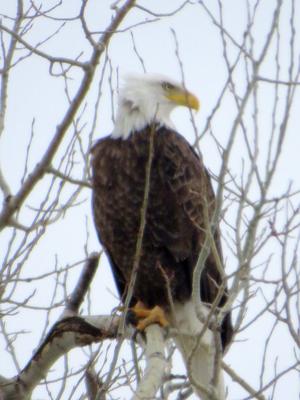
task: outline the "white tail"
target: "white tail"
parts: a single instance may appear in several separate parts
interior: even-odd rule
[[[214,399],[221,400],[225,400],[224,384],[222,370],[218,371],[218,383],[214,390],[215,396],[208,395],[206,391],[210,389],[215,372],[214,373],[215,358],[216,354],[213,334],[208,328],[199,343],[199,334],[202,330],[203,324],[198,320],[193,303],[191,301],[184,304],[176,305],[176,319],[177,327],[180,333],[178,337],[175,341],[185,363],[194,391],[203,400],[210,400]],[[203,312],[208,312],[203,305]]]

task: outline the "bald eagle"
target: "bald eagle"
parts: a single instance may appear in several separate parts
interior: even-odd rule
[[[99,140],[92,149],[93,193],[93,208],[94,220],[99,239],[108,257],[120,297],[124,302],[130,282],[141,224],[143,202],[146,188],[147,171],[150,171],[148,194],[146,201],[145,221],[137,270],[130,305],[138,320],[137,328],[142,330],[151,323],[158,322],[163,326],[176,323],[182,334],[178,346],[187,365],[191,365],[193,380],[207,387],[212,379],[215,340],[209,328],[198,346],[195,340],[203,325],[199,320],[191,300],[193,272],[207,232],[207,219],[213,215],[215,200],[209,175],[200,158],[186,140],[176,130],[170,118],[171,111],[177,106],[184,106],[198,110],[199,102],[196,96],[186,90],[184,86],[160,75],[128,76],[120,93],[118,110],[112,135]],[[208,256],[199,284],[204,314],[209,312],[209,305],[215,301],[224,277],[212,251]],[[232,335],[231,317],[229,312],[223,320],[219,335],[223,350],[228,346]],[[222,256],[219,229],[214,232],[215,246],[222,264]],[[220,377],[217,392],[220,399],[225,398]],[[217,305],[222,306],[226,300],[227,293],[224,289]],[[195,391],[205,400],[205,392],[199,386]],[[150,140],[152,136],[152,157],[149,165]]]

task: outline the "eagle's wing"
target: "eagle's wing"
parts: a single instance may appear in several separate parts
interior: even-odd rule
[[[115,144],[107,137],[98,140],[92,148],[91,153],[92,157],[91,161],[93,174],[93,188],[92,205],[96,230],[99,240],[103,247],[106,255],[110,264],[116,286],[121,298],[125,292],[125,288],[127,284],[120,269],[119,268],[112,251],[112,244],[114,237],[113,227],[108,223],[112,216],[117,214],[111,199],[111,191],[114,190],[115,180],[114,180],[117,176],[117,170],[114,170],[115,165],[112,161],[111,154],[114,150],[114,148],[108,144]],[[123,196],[124,194],[121,190],[118,195]],[[102,229],[105,225],[106,229]]]
[[[181,206],[191,222],[196,227],[198,234],[194,249],[195,256],[191,265],[191,276],[193,273],[194,267],[209,228],[209,221],[213,214],[215,207],[215,197],[208,171],[205,168],[202,161],[185,139],[174,131],[166,130],[159,138],[164,142],[162,147],[164,148],[162,166],[167,181],[178,202]],[[207,258],[203,272],[201,276],[201,300],[206,303],[213,303],[218,294],[219,288],[225,278],[223,267],[223,260],[219,228],[217,227],[213,233],[214,241],[220,262],[218,263],[212,250]],[[224,319],[221,331],[222,344],[224,349],[229,343],[232,336],[232,327],[230,313],[228,313]],[[226,289],[219,303],[220,306],[224,304],[227,298],[227,291]]]

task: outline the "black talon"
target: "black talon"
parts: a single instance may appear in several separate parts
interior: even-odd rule
[[[136,326],[138,323],[138,318],[135,313],[134,311],[129,309],[126,315],[126,324],[130,324],[136,327]]]

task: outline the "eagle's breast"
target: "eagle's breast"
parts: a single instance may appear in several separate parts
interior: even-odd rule
[[[178,161],[174,153],[176,145],[173,149],[168,143],[167,131],[172,136],[178,134],[161,127],[156,133],[154,139],[154,151],[151,168],[150,190],[147,207],[146,220],[141,256],[134,296],[150,306],[154,304],[169,305],[167,285],[171,291],[174,300],[183,300],[189,298],[191,291],[191,259],[195,260],[197,253],[197,230],[184,210],[184,206],[189,207],[188,186],[192,173],[187,166],[183,170],[183,176],[175,176]],[[125,292],[131,272],[136,251],[137,236],[139,231],[145,186],[146,168],[149,155],[149,133],[147,129],[143,131],[134,133],[128,140],[107,138],[99,141],[93,149],[93,184],[94,188],[93,207],[96,225],[99,238],[106,249],[119,279],[123,282],[121,290]],[[186,205],[180,200],[187,197]]]

